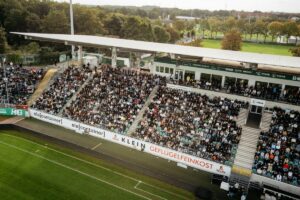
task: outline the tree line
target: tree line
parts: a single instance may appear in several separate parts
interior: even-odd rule
[[[12,31],[27,32],[54,33],[70,34],[69,11],[69,3],[60,3],[47,0],[0,0],[0,54],[10,49],[8,47],[16,48],[28,43],[19,37],[8,33]],[[173,43],[180,38],[179,32],[170,26],[164,25],[158,20],[152,20],[146,17],[127,15],[102,8],[98,6],[91,7],[77,4],[73,5],[74,15],[74,25],[76,34],[96,35],[106,35],[123,38],[148,41],[161,42],[168,42]]]
[[[277,37],[282,35],[286,37],[295,36],[300,36],[300,27],[299,22],[290,20],[291,16],[299,16],[295,14],[279,14],[255,12],[252,13],[232,11],[217,11],[185,10],[153,7],[147,6],[139,8],[136,7],[90,6],[75,4],[73,8],[74,12],[74,25],[76,34],[96,35],[109,35],[107,36],[138,40],[174,43],[184,36],[194,38],[200,34],[201,38],[216,38],[224,36],[233,29],[238,30],[241,34],[243,40],[259,41],[260,36],[265,42],[268,37],[273,43]],[[56,33],[70,34],[69,11],[69,4],[55,2],[51,0],[0,0],[0,54],[16,49],[27,50],[32,50],[25,47],[29,42],[17,36],[8,33],[12,31],[27,32]],[[188,12],[200,18],[190,21],[178,20],[174,19],[176,15],[188,15]],[[33,50],[39,50],[38,44],[30,44]],[[62,51],[65,47],[52,45]]]

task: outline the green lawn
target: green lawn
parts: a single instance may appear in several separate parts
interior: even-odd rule
[[[116,166],[110,166],[95,158],[84,155],[59,147],[46,144],[42,141],[31,141],[20,137],[18,132],[10,131],[0,131],[0,197],[5,200],[16,199],[47,199],[51,200],[66,199],[79,200],[90,199],[172,199],[193,199],[192,194],[186,191],[144,176],[141,176],[129,171],[120,169]]]
[[[291,54],[289,51],[289,49],[293,46],[277,45],[267,44],[263,44],[251,43],[243,42],[242,49],[242,51],[247,52],[262,53],[269,54],[282,55],[291,56]],[[203,41],[203,47],[209,48],[213,48],[220,49],[221,47],[221,40],[209,40],[207,39]]]

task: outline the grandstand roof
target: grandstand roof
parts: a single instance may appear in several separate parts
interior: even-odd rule
[[[205,48],[198,47],[184,46],[172,44],[159,43],[115,38],[95,36],[83,35],[55,34],[30,33],[14,32],[10,32],[13,34],[27,36],[28,39],[37,40],[59,42],[64,43],[70,45],[72,44],[77,45],[99,47],[115,47],[133,50],[152,52],[162,52],[183,55],[188,56],[203,57],[216,59],[236,61],[241,62],[261,64],[285,67],[289,67],[300,68],[300,58],[288,56],[283,56],[264,54],[225,50]]]

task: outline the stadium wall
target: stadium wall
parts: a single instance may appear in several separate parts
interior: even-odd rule
[[[138,150],[166,159],[192,167],[201,170],[215,174],[230,176],[231,172],[231,167],[190,155],[170,149],[146,142],[133,138],[95,127],[64,118],[49,114],[33,109],[29,109],[30,116],[36,119],[72,130],[80,134],[88,134],[92,136],[107,140],[116,143]]]

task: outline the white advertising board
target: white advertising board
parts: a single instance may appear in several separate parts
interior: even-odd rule
[[[251,105],[253,105],[261,107],[265,107],[265,105],[266,101],[258,99],[251,99],[250,102]]]
[[[189,166],[194,168],[212,173],[221,175],[230,176],[231,171],[231,167],[214,162],[197,157],[183,153],[170,149],[136,139],[99,128],[92,126],[84,124],[67,119],[59,117],[36,110],[32,109],[29,109],[30,116],[39,120],[43,121],[66,128],[72,130],[76,131],[78,133],[84,133],[110,141],[116,143],[138,150],[166,159]]]

